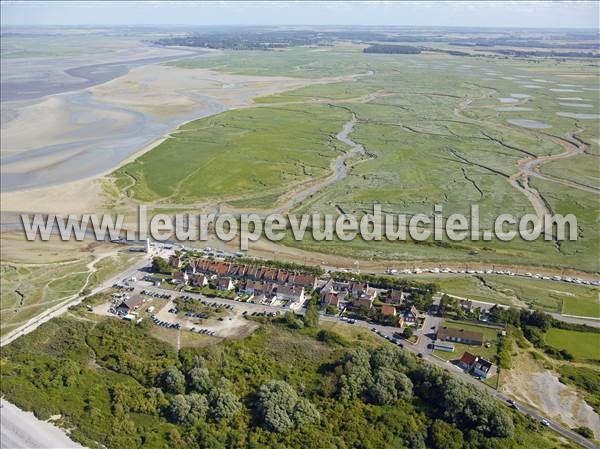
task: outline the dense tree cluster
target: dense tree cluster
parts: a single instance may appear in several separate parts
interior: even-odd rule
[[[471,429],[488,436],[506,438],[512,437],[514,433],[513,421],[507,411],[488,394],[483,394],[480,390],[472,388],[438,368],[427,364],[421,364],[408,374],[415,385],[415,390],[422,399],[436,405],[437,411],[444,420],[455,424],[462,429]]]
[[[308,400],[299,397],[295,390],[288,384],[283,381],[270,381],[259,389],[258,396],[257,413],[262,424],[265,428],[272,431],[281,433],[286,432],[296,426],[303,426],[314,423],[319,421],[320,415],[317,409]]]
[[[232,391],[230,382],[222,377],[217,386],[209,392],[208,398],[211,410],[210,413],[213,419],[218,420],[232,417],[241,410],[241,403]]]
[[[188,372],[187,376],[188,388],[199,393],[205,394],[209,392],[211,388],[211,382],[210,375],[208,369],[200,367],[194,367]]]
[[[178,424],[193,425],[197,424],[200,420],[205,418],[208,410],[208,402],[205,396],[197,393],[192,393],[188,395],[183,395],[179,394],[174,396],[171,400],[168,410],[169,419],[173,422]]]
[[[415,366],[414,359],[406,352],[387,347],[381,347],[370,354],[364,349],[360,348],[348,352],[341,360],[336,370],[339,374],[338,387],[338,394],[341,399],[346,401],[359,398],[378,405],[391,405],[400,400],[406,401],[412,397],[412,383],[405,373]]]
[[[42,419],[62,412],[72,437],[89,447],[103,446],[113,448],[162,447],[222,449],[248,447],[300,447],[308,449],[344,448],[463,448],[474,449],[531,447],[539,440],[545,448],[545,434],[535,434],[538,426],[482,392],[419,360],[408,352],[389,344],[374,345],[350,335],[341,336],[333,330],[304,328],[299,331],[267,323],[247,339],[228,341],[208,347],[183,348],[179,351],[153,338],[145,327],[114,320],[92,323],[70,319],[60,319],[47,324],[2,350],[3,374],[2,393],[21,407],[34,410]],[[580,382],[576,373],[565,373],[569,381]]]
[[[173,394],[166,414],[173,423],[190,425],[196,423],[207,416],[214,420],[229,419],[241,410],[241,404],[236,395],[232,392],[231,383],[225,378],[221,378],[217,384],[213,385],[208,369],[200,366],[199,360],[194,360],[194,366],[188,372],[186,377],[176,366],[169,366],[159,377],[159,384],[165,393]],[[187,390],[189,394],[184,394]]]
[[[161,257],[157,256],[153,258],[152,263],[152,271],[156,273],[171,274],[172,270],[167,260]]]
[[[166,393],[177,394],[181,394],[185,392],[186,383],[184,375],[174,366],[170,366],[161,374],[160,378],[159,383],[161,387]]]
[[[306,327],[311,328],[317,328],[319,323],[319,297],[317,293],[315,293],[308,302],[307,308],[304,317],[304,323]]]

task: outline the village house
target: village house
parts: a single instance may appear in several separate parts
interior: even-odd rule
[[[308,274],[299,273],[294,275],[292,280],[290,282],[297,286],[302,287],[308,291],[314,290],[316,288],[318,280],[317,276]]]
[[[229,276],[236,279],[243,279],[246,275],[248,268],[246,265],[232,264],[229,269],[228,273],[228,277]]]
[[[316,288],[318,281],[317,276],[309,274],[290,272],[286,270],[262,266],[250,266],[241,264],[205,259],[194,259],[190,261],[189,268],[190,274],[195,273],[202,273],[208,277],[212,276],[221,277],[229,277],[233,279],[259,281],[284,285],[293,285],[300,288],[304,288],[305,291],[310,291]]]
[[[348,282],[336,281],[332,280],[332,288],[337,291],[342,292],[346,292],[350,291],[350,283]]]
[[[471,313],[473,309],[473,304],[471,300],[461,300],[460,302],[460,306],[463,312],[466,313]]]
[[[335,290],[334,287],[334,283],[333,279],[328,279],[318,290],[320,296],[321,296],[322,299],[324,295],[329,292]]]
[[[365,308],[371,309],[374,301],[377,296],[377,291],[369,286],[367,283],[352,281],[349,286],[349,290],[352,297],[352,306],[358,308]]]
[[[222,291],[229,291],[233,289],[234,285],[231,278],[227,277],[222,277],[217,279],[216,285],[216,289]]]
[[[203,274],[199,273],[196,273],[189,276],[189,282],[191,286],[198,287],[203,287],[208,285],[208,278]]]
[[[437,339],[444,341],[450,341],[470,345],[476,346],[480,346],[483,344],[484,338],[483,334],[479,332],[464,330],[466,329],[459,329],[453,328],[443,327],[438,330],[437,335]]]
[[[130,314],[135,311],[143,304],[144,300],[140,295],[135,295],[126,299],[119,304],[115,309],[116,313],[121,316]]]
[[[305,291],[303,287],[290,286],[284,285],[278,285],[276,289],[275,295],[277,299],[294,302],[303,302],[305,298]]]
[[[251,281],[247,281],[242,292],[250,296],[269,298],[272,296],[273,288],[273,284],[271,283],[260,281]]]
[[[321,296],[322,300],[323,305],[331,305],[340,308],[342,295],[338,292],[333,290],[331,290],[323,296]]]
[[[182,271],[178,271],[173,273],[172,277],[175,282],[181,284],[187,284],[189,277],[187,272]]]
[[[386,299],[386,302],[390,304],[394,304],[398,305],[404,302],[411,295],[407,292],[406,292],[399,290],[392,289]]]
[[[171,255],[169,258],[169,263],[170,267],[175,268],[179,268],[182,264],[181,258],[179,256],[175,255]]]
[[[473,367],[473,374],[486,379],[496,374],[497,370],[497,366],[485,359],[479,358],[476,362]]]
[[[253,296],[254,295],[256,290],[260,290],[262,285],[260,281],[250,280],[249,280],[240,288],[240,292],[249,296]]]
[[[353,298],[352,301],[352,307],[359,308],[366,308],[370,310],[373,306],[373,298],[370,297],[365,295],[361,295],[363,296]]]
[[[410,326],[414,326],[418,324],[419,312],[413,304],[408,310],[404,311],[401,315],[398,323],[400,327]]]
[[[468,373],[471,373],[477,377],[486,378],[492,377],[493,375],[497,373],[497,368],[494,364],[489,361],[479,357],[473,354],[465,351],[458,361],[458,366],[460,367]]]
[[[469,352],[464,352],[461,357],[458,361],[457,363],[459,367],[468,372],[474,365],[477,362],[478,358],[477,356]]]

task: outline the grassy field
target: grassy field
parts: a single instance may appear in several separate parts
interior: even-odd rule
[[[299,184],[328,175],[330,163],[343,147],[334,137],[352,111],[359,120],[349,138],[364,145],[367,155],[354,159],[350,175],[324,188],[303,203],[294,212],[366,213],[378,202],[386,213],[432,214],[433,204],[442,204],[445,217],[453,213],[468,214],[470,204],[479,204],[481,225],[486,229],[501,212],[520,216],[535,211],[527,198],[508,183],[508,177],[516,172],[520,159],[565,152],[560,140],[573,132],[592,144],[587,155],[552,162],[544,173],[593,186],[600,177],[599,165],[590,162],[600,152],[593,121],[577,120],[556,115],[564,109],[559,98],[576,96],[593,105],[590,114],[600,110],[600,99],[595,91],[598,78],[595,63],[542,61],[499,60],[481,57],[463,58],[435,54],[407,55],[369,55],[350,45],[327,48],[296,48],[270,52],[229,52],[168,63],[189,69],[208,68],[229,73],[310,78],[336,77],[333,83],[313,85],[257,100],[258,108],[228,112],[183,126],[173,137],[115,174],[117,186],[139,201],[164,203],[164,207],[200,202],[222,202],[239,209],[272,207]],[[534,178],[530,180],[554,213],[576,213],[580,232],[577,242],[534,241],[465,241],[436,245],[432,242],[341,242],[336,240],[325,242],[283,240],[283,244],[306,250],[363,259],[448,261],[571,268],[592,272],[600,272],[597,254],[600,249],[597,194]],[[526,128],[507,122],[516,119],[538,120],[552,126],[541,130]],[[496,108],[512,105],[529,110],[501,111]],[[560,86],[571,82],[576,88]]]
[[[76,261],[72,263],[32,266],[28,266],[6,263],[0,264],[1,290],[1,335],[24,323],[44,310],[57,304],[80,290],[83,286],[87,277],[86,261]]]
[[[555,328],[552,328],[547,331],[545,338],[545,343],[557,349],[564,349],[571,353],[576,359],[585,360],[591,360],[600,361],[600,334],[594,333],[573,331]]]
[[[0,265],[1,295],[0,334],[4,334],[39,314],[49,308],[57,305],[79,292],[84,288],[89,289],[114,276],[128,267],[140,257],[140,253],[132,253],[126,251],[99,260],[94,267],[94,272],[90,274],[87,264],[92,261],[92,255],[89,258],[58,263],[43,264],[27,264],[4,262]]]
[[[104,281],[113,277],[124,271],[135,263],[140,261],[145,255],[142,253],[130,252],[125,250],[114,255],[102,259],[94,265],[95,271],[90,278],[87,288],[93,288]]]
[[[510,305],[522,305],[547,311],[581,316],[600,317],[600,305],[599,300],[600,288],[545,280],[493,275],[445,275],[437,277],[432,275],[419,277],[422,279],[438,283],[442,292],[475,300]]]
[[[339,153],[339,142],[332,140],[331,136],[337,133],[351,116],[346,110],[325,105],[313,105],[304,107],[279,107],[232,111],[193,122],[181,127],[176,134],[153,150],[116,172],[117,185],[124,186],[131,180],[136,180],[128,192],[136,199],[144,202],[157,201],[191,203],[210,199],[215,200],[244,198],[244,204],[248,207],[263,207],[275,204],[278,196],[286,192],[289,188],[312,179],[327,176],[331,162]]]
[[[497,342],[500,329],[488,326],[472,324],[449,320],[444,320],[439,327],[445,327],[482,333],[484,336],[484,344],[481,346],[475,346],[458,343],[454,343],[455,347],[455,352],[447,352],[438,350],[434,350],[434,354],[442,359],[449,360],[459,359],[465,351],[494,362],[497,349]],[[486,343],[490,343],[490,347],[486,347]]]

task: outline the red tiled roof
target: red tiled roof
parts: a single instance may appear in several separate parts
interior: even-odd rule
[[[475,355],[468,352],[464,352],[459,361],[469,366],[473,365],[478,359],[479,358]]]
[[[392,315],[392,316],[396,314],[396,309],[394,306],[385,304],[381,306],[381,313],[384,315]]]
[[[307,274],[296,274],[294,277],[293,282],[295,285],[299,285],[308,288],[314,288],[316,281],[316,276]]]

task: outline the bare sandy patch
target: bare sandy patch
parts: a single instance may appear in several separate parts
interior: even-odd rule
[[[4,262],[22,264],[41,265],[55,263],[71,263],[77,260],[82,260],[86,258],[91,254],[98,255],[113,253],[121,247],[114,244],[89,240],[79,242],[75,240],[64,241],[56,236],[52,236],[49,241],[27,241],[22,232],[16,231],[2,232],[1,237],[2,241],[0,258]]]
[[[600,417],[594,411],[578,394],[577,390],[573,387],[562,384],[553,372],[545,369],[526,352],[514,359],[512,370],[503,373],[501,390],[513,396],[519,401],[532,406],[543,412],[547,416],[570,427],[586,426],[593,430],[597,439],[600,435]]]
[[[1,192],[0,197],[3,212],[28,212],[77,214],[95,212],[101,212],[104,207],[104,198],[101,180],[97,179],[86,179],[65,184],[14,192]]]
[[[210,100],[216,101],[224,105],[227,109],[243,107],[251,104],[253,98],[270,95],[317,82],[313,80],[309,80],[280,77],[251,76],[226,74],[206,69],[190,69],[161,65],[151,65],[133,69],[126,75],[92,89],[93,95],[104,101],[125,106],[138,111],[162,117],[177,114],[193,112],[200,102]]]

